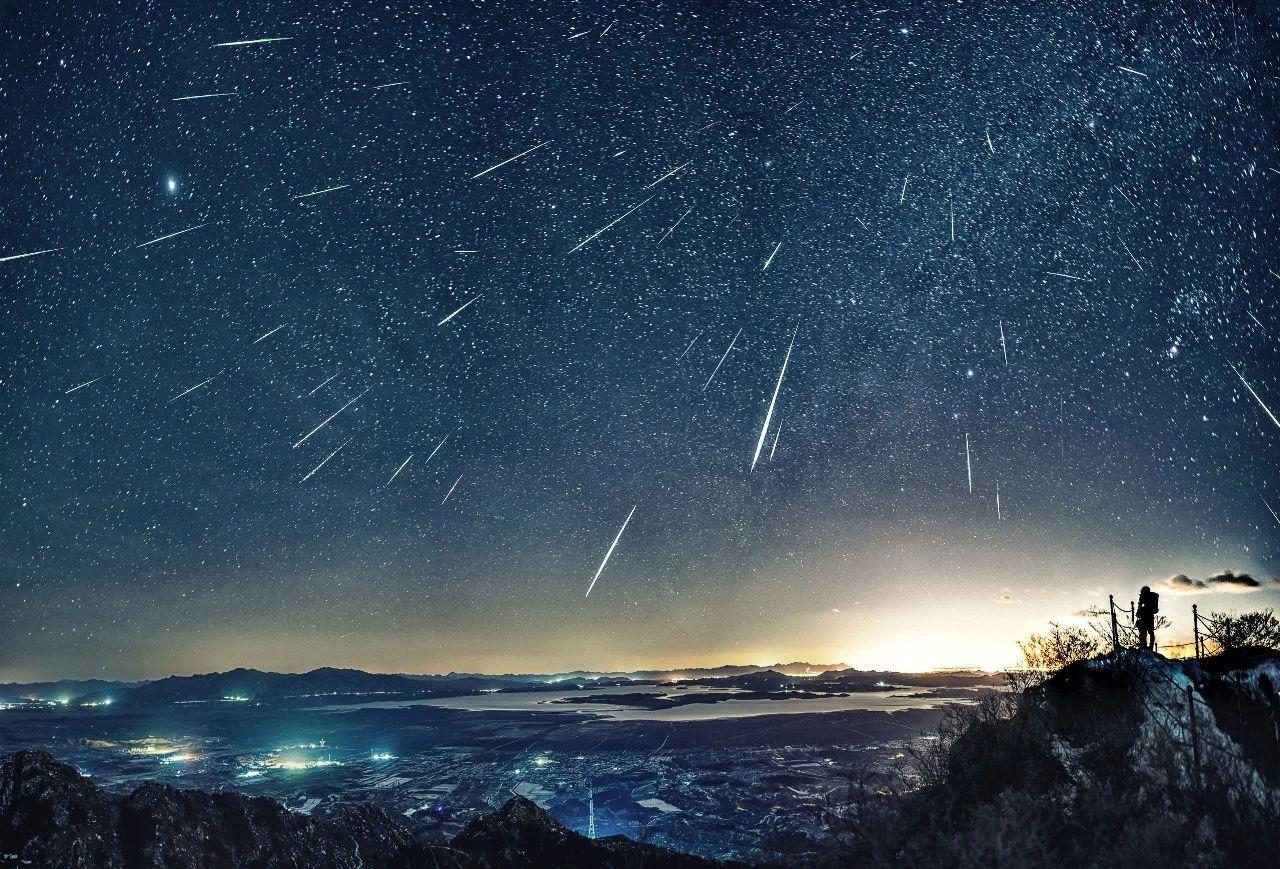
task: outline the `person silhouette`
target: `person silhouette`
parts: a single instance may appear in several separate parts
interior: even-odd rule
[[[1138,645],[1139,649],[1155,651],[1155,618],[1158,611],[1159,594],[1151,591],[1148,586],[1143,586],[1140,591],[1136,608],[1135,620],[1138,633]]]

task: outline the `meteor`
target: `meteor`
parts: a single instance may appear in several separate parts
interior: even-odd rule
[[[775,430],[775,435],[769,456],[768,461],[772,462],[777,449],[781,428],[781,422]]]
[[[349,401],[331,415],[325,420],[292,445],[292,448],[296,448],[325,426],[340,414],[370,391],[371,387]]]
[[[1235,365],[1229,362],[1228,363],[1249,392],[1255,399],[1277,427],[1280,427],[1280,421],[1246,380]]]
[[[1139,71],[1135,69],[1124,66],[1118,66],[1119,69],[1128,73],[1145,78],[1149,78],[1148,74]]]
[[[288,324],[282,324],[265,333],[254,340],[251,344],[256,344],[264,340],[284,328]]]
[[[97,381],[102,378],[100,376],[91,380],[79,384],[65,391],[64,394],[70,394]]]
[[[451,435],[446,435],[436,446],[429,455],[425,462],[430,462],[434,456],[449,438]]]
[[[16,260],[40,255],[61,250],[60,248],[58,249],[48,249],[25,253],[0,257],[0,262]]]
[[[966,432],[965,437],[966,464],[969,493],[973,494],[973,489],[972,472],[969,433]]]
[[[310,396],[333,380],[339,375],[336,373],[327,378],[306,394]]]
[[[295,200],[299,200],[332,192],[350,187],[350,184],[342,184],[291,197]]]
[[[674,175],[684,168],[691,164],[693,161],[691,160],[671,170],[656,180],[652,182],[643,189],[649,189],[657,185],[668,178]]]
[[[207,222],[201,224],[150,240],[137,245],[136,248],[140,248],[176,237],[203,227],[210,224]]]
[[[216,43],[212,47],[227,47],[251,45],[277,42],[291,40],[293,37],[271,37],[267,38],[258,38]]]
[[[459,314],[482,296],[483,292],[475,296],[466,302],[460,307],[440,320],[437,326],[443,326]]]
[[[1132,251],[1123,239],[1118,239],[1119,242],[1133,261],[1140,271],[1144,271],[1143,267]]]
[[[743,330],[740,328],[733,338],[715,367],[705,384],[702,391],[705,392],[720,369],[729,354],[733,348],[738,338]]]
[[[683,351],[678,358],[678,361],[683,359],[689,352],[706,330],[704,329],[696,334]]]
[[[351,441],[350,438],[327,456],[314,468],[310,472],[304,476],[300,482],[305,482],[318,471]]]
[[[999,327],[1000,341],[1005,365],[1008,366],[1008,358],[1006,341],[1002,321],[999,321]]]
[[[634,505],[631,509],[606,553],[589,586],[584,597],[588,597],[605,568],[638,505]]]
[[[680,224],[692,211],[694,207],[690,207],[663,235],[656,244],[660,245],[668,238]]]
[[[785,374],[789,361],[790,356],[799,327],[797,325],[785,356],[780,372],[757,443],[751,466],[753,472],[757,463],[770,425],[776,402]]]
[[[569,253],[574,253],[599,236],[648,202],[653,197],[649,197],[632,207],[599,230],[589,236],[569,251]]]
[[[167,403],[171,403],[200,388],[206,385],[222,373],[224,373],[221,370],[220,372],[189,388],[170,399]]]
[[[782,242],[778,242],[772,252],[764,263],[762,271],[767,271],[774,258],[780,249]]]
[[[413,458],[412,452],[396,470],[385,485],[390,485],[401,472]]]
[[[1263,498],[1263,502],[1266,507],[1275,520],[1280,524],[1280,514],[1277,514],[1276,510],[1273,509],[1267,500]]]
[[[1080,281],[1087,281],[1087,278],[1065,273],[1053,271],[1049,271],[1045,274]]]
[[[512,157],[498,163],[472,176],[467,180],[474,180],[479,178],[527,155],[549,144],[549,140],[538,144]]]
[[[463,475],[460,475],[457,479],[449,489],[441,503],[442,506],[449,500],[454,490],[457,486],[461,480]]]
[[[230,96],[239,96],[234,92],[218,92],[212,93],[175,97],[171,101],[184,101],[223,97]]]

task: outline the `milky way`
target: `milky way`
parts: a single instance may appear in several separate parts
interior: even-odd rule
[[[65,15],[49,4],[8,4],[0,14],[0,324],[0,677],[147,675],[248,665],[295,669],[326,664],[417,671],[676,665],[808,656],[860,664],[990,663],[1031,625],[1174,574],[1280,573],[1276,407],[1280,405],[1278,18],[1271,3],[834,3],[440,4],[160,3],[138,10],[97,3]]]

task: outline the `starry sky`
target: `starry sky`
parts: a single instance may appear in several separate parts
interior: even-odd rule
[[[1190,606],[1274,605],[1280,564],[1280,422],[1280,260],[1275,256],[1280,185],[1280,19],[1273,4],[929,2],[350,3],[95,2],[0,5],[0,681],[96,675],[135,678],[251,666],[295,671],[325,665],[396,671],[610,669],[805,660],[908,669],[1011,662],[1016,638],[1114,594],[1127,602],[1141,584],[1241,570],[1260,580],[1247,598],[1220,584],[1170,586],[1162,611],[1185,628]]]

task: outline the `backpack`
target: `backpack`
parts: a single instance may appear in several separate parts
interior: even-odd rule
[[[1155,592],[1147,592],[1146,611],[1153,616],[1159,613],[1159,594]]]

